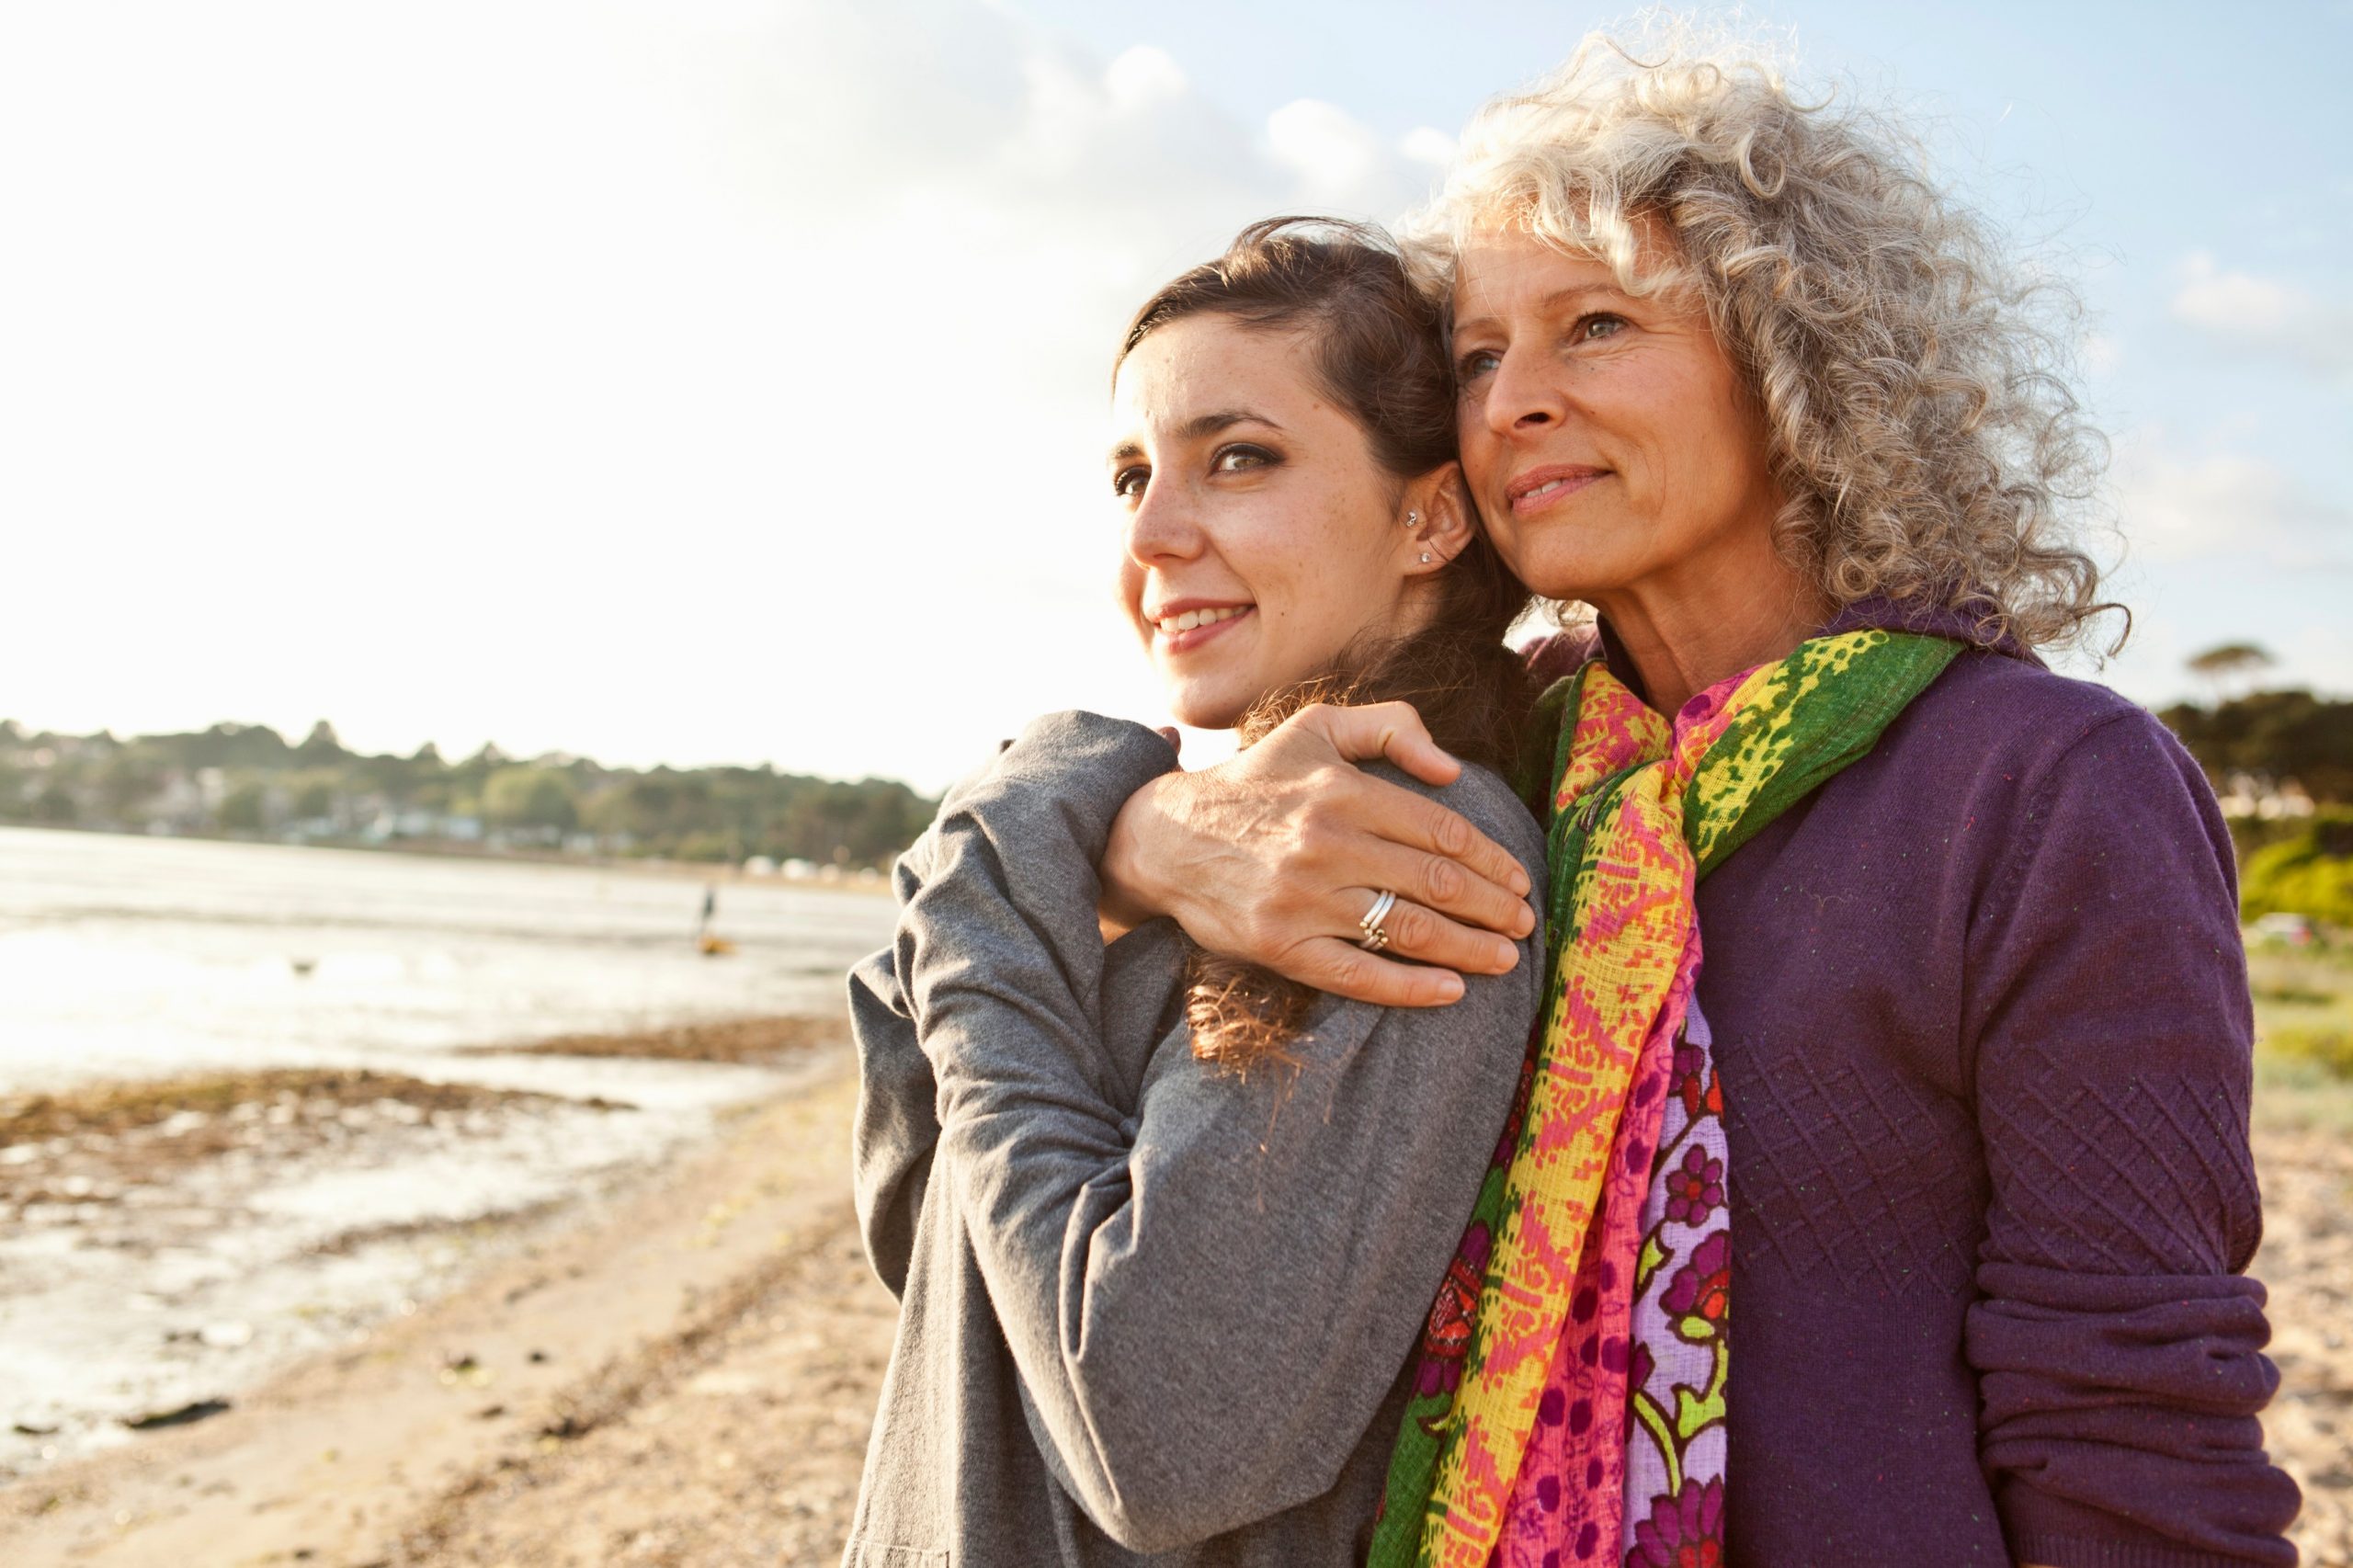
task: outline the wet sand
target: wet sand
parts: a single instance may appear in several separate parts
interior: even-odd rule
[[[140,1434],[131,1447],[61,1466],[0,1491],[0,1560],[10,1563],[189,1564],[501,1565],[672,1564],[690,1568],[837,1561],[895,1312],[858,1253],[843,1176],[854,1085],[846,1051],[813,1051],[803,1087],[728,1115],[719,1139],[629,1188],[516,1225],[500,1255],[453,1292],[293,1369],[210,1420]],[[2256,1129],[2269,1231],[2256,1270],[2269,1284],[2282,1390],[2268,1422],[2274,1451],[2305,1487],[2308,1507],[2297,1532],[2308,1565],[2353,1565],[2353,1091],[2342,1085],[2269,1099]]]
[[[626,1033],[569,1034],[512,1045],[479,1048],[460,1054],[621,1058],[774,1065],[806,1049],[840,1040],[846,1025],[833,1017],[781,1017],[698,1022]]]
[[[22,1226],[82,1217],[56,1212],[63,1205],[91,1208],[136,1200],[135,1192],[166,1184],[206,1163],[228,1156],[280,1165],[362,1134],[373,1125],[460,1127],[494,1114],[569,1104],[597,1109],[630,1108],[601,1097],[574,1100],[533,1092],[438,1082],[362,1069],[279,1069],[244,1073],[210,1073],[158,1081],[89,1085],[0,1100],[0,1212]]]
[[[445,1293],[520,1243],[530,1223],[626,1191],[679,1152],[706,1145],[730,1108],[767,1100],[797,1080],[799,1060],[845,1046],[840,1020],[785,1017],[679,1026],[636,1036],[580,1037],[561,1059],[528,1050],[444,1055],[409,1073],[331,1065],[203,1072],[161,1080],[76,1084],[47,1093],[0,1096],[0,1485],[131,1439],[130,1434],[213,1416],[282,1369]]]
[[[0,1490],[0,1562],[175,1564],[817,1562],[836,1552],[894,1307],[859,1261],[844,1187],[852,1084],[847,1051],[832,1051],[800,1092],[731,1114],[719,1139],[633,1187],[518,1224],[500,1256],[453,1293],[386,1321],[193,1424],[140,1434],[133,1445],[59,1466]]]

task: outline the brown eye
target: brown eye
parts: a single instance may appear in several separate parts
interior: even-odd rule
[[[1256,446],[1234,444],[1222,448],[1213,456],[1211,467],[1214,472],[1243,472],[1271,466],[1279,460],[1272,452]]]
[[[1149,477],[1149,470],[1140,466],[1132,466],[1118,471],[1112,477],[1112,487],[1116,496],[1131,500],[1139,496]]]

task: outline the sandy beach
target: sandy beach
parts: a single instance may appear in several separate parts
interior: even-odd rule
[[[829,1563],[839,1556],[895,1307],[862,1264],[846,1188],[847,1125],[856,1089],[848,1051],[839,1042],[798,1046],[805,1064],[791,1089],[726,1112],[714,1140],[630,1185],[516,1220],[477,1246],[473,1267],[454,1289],[239,1394],[209,1417],[141,1432],[125,1447],[51,1468],[0,1490],[0,1560],[14,1564],[167,1565],[510,1565],[514,1568]],[[2353,1564],[2353,1354],[2342,1325],[2353,1317],[2353,1151],[2344,1135],[2353,1100],[2341,1084],[2274,1093],[2257,1124],[2269,1233],[2257,1269],[2269,1284],[2283,1388],[2268,1419],[2272,1447],[2307,1491],[2299,1537],[2307,1564]]]
[[[859,1258],[846,1191],[847,1125],[855,1090],[847,1049],[817,1048],[793,1090],[723,1112],[716,1138],[629,1186],[523,1215],[472,1241],[473,1266],[450,1293],[392,1313],[344,1343],[188,1419],[140,1431],[129,1444],[36,1472],[0,1490],[0,1562],[174,1564],[820,1562],[837,1554],[894,1309]]]

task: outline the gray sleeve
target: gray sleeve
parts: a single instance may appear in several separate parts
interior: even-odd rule
[[[852,1188],[855,1208],[870,1265],[894,1297],[903,1297],[938,1133],[931,1067],[915,1038],[913,1016],[901,982],[910,944],[904,924],[892,945],[872,954],[850,970],[847,979],[849,1014],[859,1070],[859,1094],[852,1129]],[[893,864],[894,893],[903,908],[921,887],[938,853],[937,827],[926,831]],[[955,785],[943,797],[945,811],[987,777],[994,761]]]
[[[895,946],[879,950],[851,971],[848,981],[850,1015],[861,1078],[852,1133],[852,1187],[856,1211],[870,1264],[893,1296],[904,1297],[917,1218],[921,1211],[938,1134],[931,1066],[916,1040],[913,1018],[900,981]]]
[[[1541,983],[1542,942],[1532,935],[1510,976],[1470,979],[1465,998],[1449,1008],[1393,1012],[1325,997],[1292,1048],[1296,1066],[1236,1078],[1197,1063],[1181,1031],[1160,1044],[1131,1118],[1102,1091],[1094,867],[1116,809],[1138,781],[1084,752],[1108,722],[1080,717],[1036,728],[1007,754],[998,790],[979,791],[940,826],[938,866],[907,910],[915,936],[907,994],[938,1084],[942,1145],[996,1314],[1019,1369],[1040,1444],[1087,1515],[1123,1546],[1148,1552],[1199,1541],[1318,1496],[1334,1484],[1413,1348],[1507,1114]],[[1541,890],[1542,836],[1500,779],[1472,769],[1439,797],[1520,856]]]

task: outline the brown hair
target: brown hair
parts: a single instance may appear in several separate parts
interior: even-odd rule
[[[1378,226],[1284,216],[1245,228],[1222,256],[1173,279],[1138,310],[1113,369],[1155,328],[1189,316],[1216,312],[1256,329],[1305,332],[1320,386],[1363,430],[1374,458],[1400,486],[1457,458],[1455,384],[1437,311],[1416,290],[1393,241]],[[1437,743],[1455,756],[1510,775],[1518,764],[1532,709],[1534,683],[1503,638],[1530,596],[1476,527],[1468,545],[1438,574],[1436,603],[1426,625],[1403,636],[1358,640],[1324,675],[1259,698],[1237,727],[1245,746],[1307,705],[1413,702]],[[1190,960],[1186,1007],[1196,1056],[1241,1070],[1265,1060],[1282,1060],[1317,993],[1258,966],[1197,950]]]

